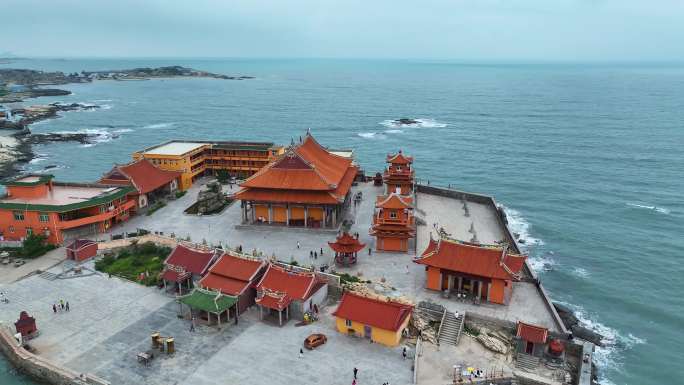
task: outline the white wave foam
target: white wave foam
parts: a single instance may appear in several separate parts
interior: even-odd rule
[[[86,134],[88,137],[88,143],[82,145],[81,147],[87,148],[92,147],[98,144],[108,142],[118,137],[120,135],[99,129],[84,129],[77,131],[64,131],[54,132],[57,134]]]
[[[593,357],[594,362],[599,368],[599,375],[605,372],[605,369],[613,369],[618,370],[622,367],[621,353],[634,347],[634,346],[646,343],[647,341],[630,333],[623,335],[615,329],[607,326],[596,320],[596,316],[589,314],[580,306],[563,302],[559,302],[573,310],[581,325],[603,336],[603,346],[596,346]],[[609,384],[610,382],[605,378],[600,378],[600,384]]]
[[[507,215],[508,224],[511,231],[516,234],[522,248],[528,249],[532,246],[545,244],[542,240],[531,236],[529,232],[530,225],[519,211],[510,208],[506,206],[502,205]]]
[[[173,122],[169,122],[167,123],[160,123],[150,124],[143,127],[143,128],[148,129],[158,129],[171,127],[175,125],[175,123]]]
[[[397,129],[388,129],[390,130],[385,130],[384,133],[391,134],[396,134],[403,133],[403,130]]]
[[[100,109],[104,110],[108,110],[112,108],[113,106],[109,104],[101,104],[100,107]]]
[[[121,129],[113,130],[112,133],[123,133],[134,132],[134,130],[129,128],[125,128]]]
[[[633,203],[626,203],[626,205],[634,208],[641,209],[646,209],[654,211],[663,214],[667,215],[670,214],[670,210],[666,208],[655,206],[645,205]]]
[[[94,100],[94,102],[103,103],[111,102],[114,100],[110,99],[96,99],[98,100]]]
[[[385,120],[379,123],[384,126],[390,128],[404,127],[421,128],[443,128],[448,126],[448,124],[439,122],[433,119],[427,118],[419,118],[413,119],[417,123],[405,124],[402,123],[397,120]]]
[[[579,267],[576,268],[572,270],[574,271],[572,273],[576,276],[582,278],[587,278],[591,275],[590,274],[586,269]]]
[[[38,153],[34,155],[36,156],[27,163],[31,164],[36,164],[44,161],[48,159],[48,155],[46,154],[45,154]]]
[[[362,133],[358,133],[357,135],[360,137],[368,139],[385,139],[386,137],[387,136],[383,134],[378,132],[366,132]]]

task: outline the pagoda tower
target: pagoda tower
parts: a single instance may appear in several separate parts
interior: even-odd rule
[[[335,242],[328,242],[329,246],[335,253],[335,262],[341,265],[346,266],[356,263],[358,252],[364,248],[365,244],[359,242],[358,238],[352,237],[348,232],[344,232],[337,237]]]
[[[413,191],[414,179],[414,170],[412,169],[413,157],[405,156],[401,150],[396,154],[389,154],[386,159],[388,165],[383,175],[383,180],[386,185],[386,194],[398,193],[402,195],[411,195]]]
[[[395,193],[384,196],[378,196],[375,207],[376,208],[373,219],[370,234],[376,237],[376,250],[381,251],[392,251],[407,252],[409,247],[409,238],[415,238],[415,222],[413,213],[412,198]]]

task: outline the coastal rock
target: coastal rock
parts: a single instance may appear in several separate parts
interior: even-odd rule
[[[570,329],[574,326],[578,324],[579,322],[578,318],[574,314],[574,313],[571,309],[564,305],[554,302],[553,304],[561,319],[566,327],[566,328]]]
[[[603,337],[602,335],[587,328],[579,325],[574,325],[571,329],[574,337],[579,338],[592,343],[598,346],[603,346]]]
[[[490,334],[487,329],[481,327],[480,334],[476,338],[482,345],[488,349],[497,353],[504,354],[508,354],[509,347],[507,343],[497,338],[495,334]]]
[[[51,142],[77,142],[83,144],[87,144],[94,143],[99,136],[100,135],[95,134],[85,133],[46,133],[42,134],[34,134],[30,136],[27,140],[28,143],[33,144],[39,144]]]
[[[401,118],[393,121],[393,124],[396,125],[412,125],[420,123],[419,121],[414,119],[408,118]]]

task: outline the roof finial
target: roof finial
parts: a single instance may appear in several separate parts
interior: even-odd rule
[[[295,142],[294,144],[294,139],[295,138],[291,137],[291,146],[294,146]]]
[[[311,135],[311,129],[309,128],[307,128],[307,134],[306,132],[307,136],[309,136]]]

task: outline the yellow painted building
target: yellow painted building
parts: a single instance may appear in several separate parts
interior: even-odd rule
[[[254,174],[271,161],[284,152],[284,147],[276,146],[272,143],[261,142],[207,141],[171,141],[162,144],[144,149],[133,154],[133,160],[144,158],[163,170],[182,172],[180,180],[179,189],[183,191],[191,187],[195,180],[206,175],[215,175],[220,170],[225,170],[232,176],[239,178],[246,178]]]
[[[403,330],[408,326],[413,306],[389,300],[368,297],[350,292],[345,292],[340,304],[334,314],[336,318],[336,327],[339,332],[369,339],[374,342],[392,347],[400,345]]]

